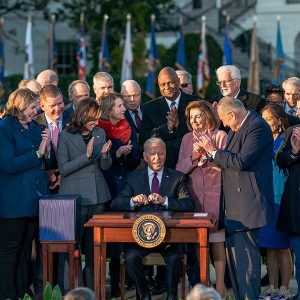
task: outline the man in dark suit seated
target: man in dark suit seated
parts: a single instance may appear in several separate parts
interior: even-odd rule
[[[188,192],[185,175],[180,172],[164,167],[166,156],[166,147],[164,142],[158,138],[151,138],[144,143],[144,158],[148,166],[143,169],[128,174],[124,188],[116,198],[112,201],[112,209],[115,211],[135,211],[148,213],[160,211],[194,211],[194,204]],[[177,299],[177,288],[180,278],[182,267],[183,245],[179,244],[161,245],[153,249],[143,248],[136,245],[130,245],[125,251],[125,265],[128,273],[135,283],[137,290],[141,296],[142,300],[151,299],[150,290],[147,283],[142,262],[143,258],[152,252],[160,252],[163,256],[167,265],[167,284],[168,300]]]

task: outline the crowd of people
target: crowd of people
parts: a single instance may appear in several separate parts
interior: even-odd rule
[[[220,294],[214,299],[226,299],[226,288],[232,287],[236,300],[249,299],[293,299],[288,286],[295,263],[298,293],[293,296],[294,300],[300,299],[300,150],[300,79],[296,77],[287,78],[280,87],[269,83],[265,88],[264,98],[249,92],[241,87],[241,75],[239,69],[231,64],[217,68],[216,73],[220,94],[208,99],[203,99],[193,94],[192,76],[187,72],[165,67],[159,72],[157,80],[161,96],[143,104],[141,89],[135,79],[122,82],[120,93],[115,92],[113,76],[105,72],[97,72],[93,78],[94,97],[90,96],[91,88],[86,81],[76,80],[70,83],[67,98],[62,95],[57,74],[51,70],[44,70],[35,79],[21,80],[16,91],[9,96],[0,126],[0,299],[17,299],[30,292],[37,294],[42,292],[41,248],[38,235],[38,200],[48,194],[75,194],[81,196],[79,241],[86,264],[80,278],[80,285],[94,289],[93,231],[83,225],[94,215],[108,211],[169,212],[207,212],[213,214],[217,221],[215,227],[209,231],[211,258],[216,274],[216,291]],[[128,277],[135,287],[142,300],[148,300],[153,295],[167,293],[167,300],[178,299],[177,290],[183,263],[183,254],[187,256],[187,275],[191,286],[196,286],[200,279],[196,244],[162,244],[153,250],[136,245],[116,243],[109,245],[111,297],[117,297],[120,293],[119,262],[122,252]],[[58,254],[56,279],[64,293],[70,289],[68,260],[66,255]],[[167,265],[154,278],[152,269],[143,267],[143,258],[153,251],[161,253]],[[269,285],[261,291],[261,255],[266,257]],[[189,299],[200,299],[197,286]],[[36,253],[33,259],[33,247]]]

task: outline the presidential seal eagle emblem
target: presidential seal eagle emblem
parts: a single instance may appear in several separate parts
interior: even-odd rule
[[[161,218],[155,215],[149,214],[145,214],[137,219],[133,224],[132,233],[133,237],[137,244],[143,247],[148,248],[153,248],[159,245],[164,240],[166,232],[166,228]]]

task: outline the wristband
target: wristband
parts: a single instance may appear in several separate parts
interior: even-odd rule
[[[36,152],[38,159],[42,158],[44,156],[40,154],[39,151],[36,151]]]

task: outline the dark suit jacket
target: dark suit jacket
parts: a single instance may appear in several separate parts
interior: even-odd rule
[[[125,112],[125,117],[128,122],[132,128],[135,128],[136,133],[140,134],[139,133],[139,129],[137,128],[135,123],[132,118],[128,109]],[[141,104],[140,107],[143,115],[143,109]]]
[[[194,203],[188,192],[187,187],[186,178],[184,174],[178,171],[166,168],[165,166],[159,190],[160,195],[168,197],[168,208],[160,204],[157,209],[159,211],[167,210],[168,211],[194,211]],[[151,194],[149,185],[148,172],[148,166],[143,169],[131,172],[127,176],[123,190],[119,194],[112,202],[112,211],[131,211],[130,203],[130,199],[135,196],[140,194],[144,194],[147,196]],[[149,212],[154,210],[153,205],[146,205],[136,206],[134,211]]]
[[[294,126],[300,124],[300,119],[298,117],[291,115],[287,113],[286,114],[289,124],[289,126]]]
[[[62,126],[62,130],[66,129],[67,125],[70,121],[71,118],[70,111],[66,110],[63,113]],[[45,115],[45,113],[43,112],[35,117],[34,120],[43,126],[48,127],[48,124]],[[55,152],[54,153],[53,148],[52,146],[51,156],[54,156],[52,169],[57,169],[57,162]]]
[[[299,190],[300,182],[300,155],[293,157],[290,156],[292,149],[290,140],[293,128],[297,126],[288,128],[285,134],[285,141],[282,146],[277,155],[276,160],[279,167],[285,170],[288,170],[289,175],[285,185],[284,191],[282,197],[280,209],[277,226],[277,230],[288,232],[292,234],[300,234],[300,188]]]
[[[265,225],[273,220],[273,208],[274,204],[273,183],[272,159],[273,153],[273,137],[269,126],[255,111],[250,111],[250,113],[240,129],[235,133],[230,131],[228,136],[226,148],[223,150],[217,150],[214,160],[214,163],[222,168],[222,193],[221,206],[225,215],[225,227],[230,232],[249,229],[258,228]]]
[[[178,160],[178,156],[182,139],[185,134],[189,132],[186,123],[185,113],[185,109],[191,100],[192,102],[198,98],[192,95],[188,95],[181,91],[181,95],[179,103],[178,112],[179,125],[173,132],[169,132],[167,125],[167,120],[166,118],[169,111],[169,107],[164,97],[160,97],[155,99],[148,102],[143,105],[143,116],[142,125],[140,131],[139,140],[141,147],[142,147],[146,140],[154,136],[160,137],[166,144],[166,148],[167,154],[166,161],[165,165],[170,168],[175,168]]]
[[[67,125],[70,121],[71,117],[71,111],[67,109],[63,113],[62,126],[62,130],[66,129]],[[48,127],[48,124],[45,115],[45,113],[43,112],[35,117],[34,120],[40,124],[46,127]]]
[[[246,109],[252,109],[256,111],[258,113],[260,113],[261,109],[266,105],[266,102],[264,98],[260,97],[260,96],[249,92],[245,89],[244,88],[240,88],[240,91],[237,97],[240,101],[241,100],[244,105]],[[211,102],[209,103],[218,102],[223,98],[223,95],[220,94],[215,96],[213,96],[209,101]]]

